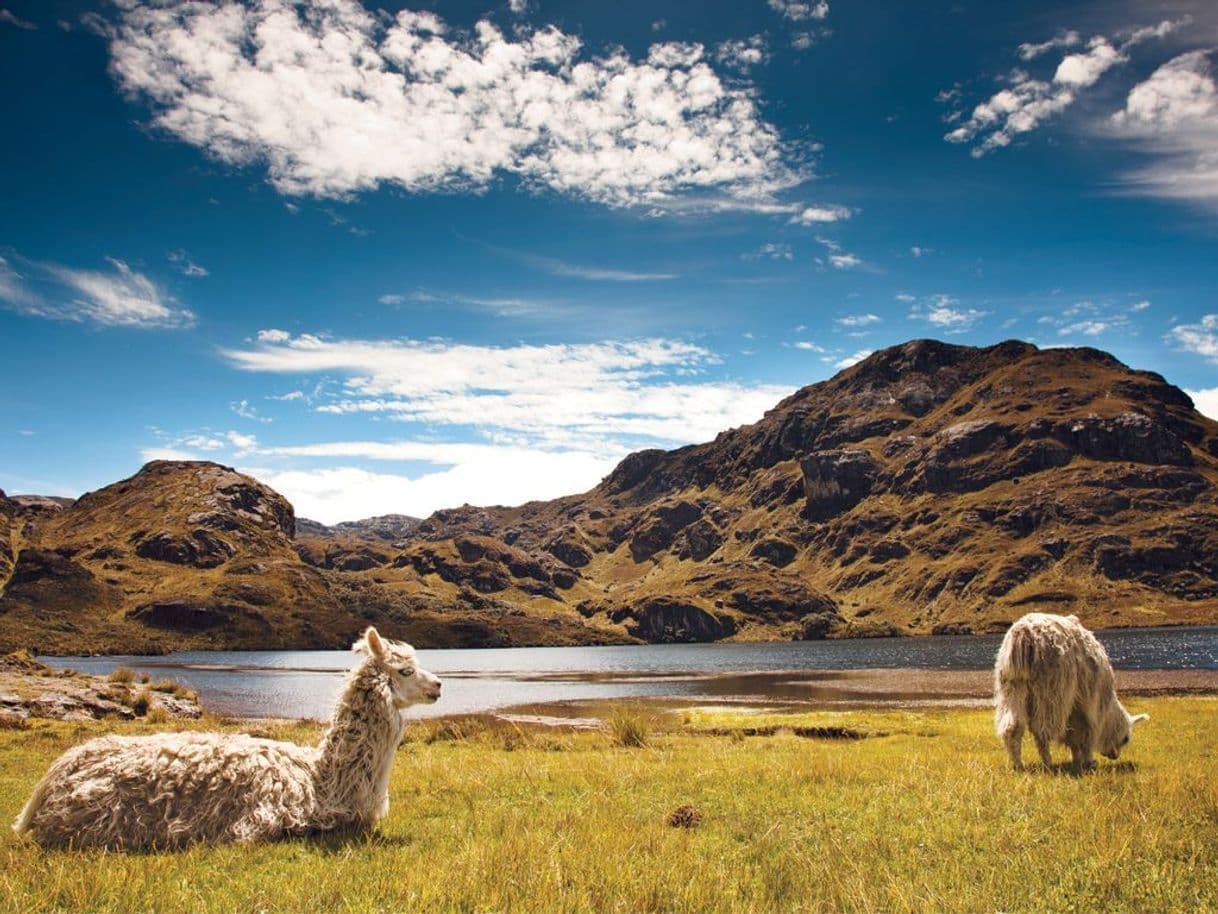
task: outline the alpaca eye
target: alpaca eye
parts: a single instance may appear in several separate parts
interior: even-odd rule
[[[413,669],[404,667],[397,670],[401,675],[405,677],[409,677],[413,675]]]

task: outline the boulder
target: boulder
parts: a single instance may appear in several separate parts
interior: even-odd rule
[[[728,637],[736,632],[738,626],[730,614],[716,614],[696,604],[668,597],[652,597],[644,600],[629,610],[629,617],[633,620],[625,625],[628,632],[634,637],[653,643],[709,642]]]

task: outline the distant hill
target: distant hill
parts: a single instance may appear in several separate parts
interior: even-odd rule
[[[0,647],[50,644],[55,649],[191,646],[337,646],[370,620],[424,645],[801,638],[995,631],[1030,609],[1076,613],[1092,627],[1218,622],[1218,424],[1198,414],[1183,391],[1094,349],[1040,349],[1017,341],[979,349],[920,339],[881,351],[825,382],[802,388],[752,425],[724,432],[707,444],[632,454],[590,492],[513,508],[455,508],[422,520],[392,516],[330,527],[296,522],[286,501],[263,485],[212,463],[153,463],[133,477],[32,522],[0,501],[0,530],[8,516],[8,550],[17,559],[0,601]],[[0,580],[4,573],[5,540],[0,540]]]

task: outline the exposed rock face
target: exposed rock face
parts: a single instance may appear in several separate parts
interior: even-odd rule
[[[734,634],[738,628],[734,619],[730,614],[717,615],[695,604],[662,597],[647,598],[622,617],[630,620],[626,626],[631,635],[645,641],[663,643],[716,641]]]
[[[295,520],[287,501],[254,481],[214,464],[151,464],[137,476],[31,521],[0,498],[0,577],[17,570],[0,597],[0,641],[116,649],[176,646],[340,646],[371,620],[422,646],[443,645],[839,637],[999,630],[1030,609],[1070,609],[1091,627],[1218,621],[1218,426],[1198,414],[1185,394],[1152,373],[1132,371],[1109,355],[1090,349],[1040,349],[1017,341],[979,349],[919,340],[881,351],[827,381],[794,392],[753,425],[723,432],[706,445],[631,454],[591,492],[512,508],[461,506],[418,521],[388,517],[329,528]]]

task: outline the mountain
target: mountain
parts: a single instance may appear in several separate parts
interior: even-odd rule
[[[591,492],[512,508],[456,507],[384,536],[367,529],[296,531],[290,505],[266,487],[212,463],[153,463],[134,477],[24,526],[11,579],[0,597],[0,647],[38,643],[171,646],[334,646],[370,620],[421,644],[498,644],[799,638],[998,631],[1029,609],[1074,612],[1093,628],[1218,621],[1218,424],[1196,413],[1188,396],[1156,374],[1131,370],[1106,353],[1087,348],[1042,350],[1017,341],[980,349],[920,340],[881,351],[827,381],[798,390],[754,424],[725,432],[707,444],[631,454]]]

